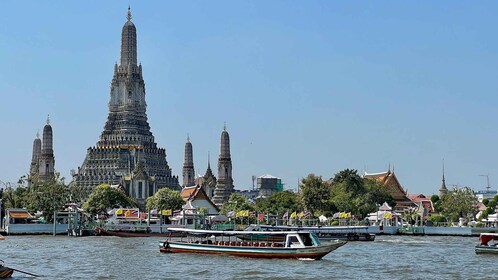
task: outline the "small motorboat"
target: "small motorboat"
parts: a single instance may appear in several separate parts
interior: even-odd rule
[[[475,250],[476,254],[498,254],[498,242],[489,243],[495,240],[498,240],[498,233],[481,233],[479,238],[480,244],[476,245]]]
[[[160,252],[165,253],[185,253],[208,254],[218,254],[254,258],[304,259],[310,259],[319,260],[329,253],[346,244],[348,242],[338,240],[321,242],[318,237],[314,232],[302,231],[266,231],[268,232],[260,231],[255,232],[243,231],[225,231],[203,230],[181,229],[170,229],[171,231],[184,233],[180,240],[176,239],[170,239],[161,243],[160,248]],[[282,241],[273,237],[282,235],[285,237]],[[254,241],[249,241],[251,235],[255,235]],[[244,239],[239,238],[244,235]],[[263,237],[267,238],[265,241]]]

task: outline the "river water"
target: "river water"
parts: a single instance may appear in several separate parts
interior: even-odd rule
[[[378,236],[374,242],[351,242],[331,253],[319,261],[250,259],[227,256],[180,254],[163,254],[159,252],[159,243],[163,238],[76,237],[56,236],[7,236],[6,240],[0,242],[0,257],[8,266],[44,276],[36,279],[494,279],[498,278],[498,255],[475,255],[474,247],[478,240],[474,237],[395,236]],[[26,279],[31,278],[15,271],[13,279]]]

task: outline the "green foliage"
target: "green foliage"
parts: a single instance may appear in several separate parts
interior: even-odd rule
[[[485,199],[483,200],[483,204],[488,207],[483,211],[483,212],[479,218],[482,219],[486,219],[490,214],[494,214],[496,211],[496,207],[498,203],[498,195],[491,200]]]
[[[311,212],[313,216],[315,212],[320,211],[325,211],[329,210],[331,206],[330,201],[330,185],[324,182],[321,176],[317,176],[313,174],[309,174],[307,177],[302,179],[299,194],[298,193],[299,200],[304,209]]]
[[[29,211],[34,212],[39,210],[43,212],[43,215],[46,221],[50,223],[53,222],[53,215],[55,211],[59,211],[63,210],[65,205],[69,203],[69,190],[64,184],[62,180],[55,180],[45,183],[40,183],[36,186],[32,186],[29,192],[26,197],[28,201],[27,207]]]
[[[247,198],[241,194],[237,193],[232,193],[232,194],[227,202],[223,205],[221,210],[220,212],[225,215],[226,215],[231,211],[237,212],[243,210],[255,211],[255,206],[247,200]]]
[[[472,189],[467,187],[459,189],[448,192],[441,200],[441,209],[443,214],[451,221],[458,221],[459,217],[467,218],[471,218],[477,214],[478,209],[477,205],[478,201]]]
[[[489,215],[489,208],[488,208],[484,210],[481,214],[479,218],[482,219],[487,219],[487,218]]]
[[[288,211],[290,213],[297,211],[297,196],[295,193],[288,191],[279,192],[273,193],[270,197],[258,199],[256,202],[256,210],[260,213],[267,213],[278,214],[280,215]]]
[[[168,188],[161,188],[151,197],[147,198],[146,205],[147,210],[155,209],[160,211],[163,210],[174,210],[181,209],[185,202],[178,191],[172,190]]]
[[[341,171],[336,174],[335,175],[332,181],[334,185],[339,183],[343,184],[347,193],[357,194],[363,192],[363,180],[355,169],[346,169],[342,171]]]
[[[208,213],[208,208],[206,207],[199,207],[195,210],[197,210],[197,214],[202,215],[207,215]]]
[[[441,223],[446,222],[446,217],[443,215],[438,214],[434,214],[429,217],[429,220],[435,223]]]
[[[360,178],[356,170],[347,169],[340,172],[334,177],[331,192],[331,197],[332,209],[343,212],[350,212],[358,216],[364,217],[370,213],[376,211],[379,205],[385,202],[391,205],[394,205],[395,201],[384,186],[374,180]]]
[[[483,199],[482,203],[486,206],[488,206],[489,202],[489,199]]]
[[[135,201],[123,192],[117,189],[111,187],[107,184],[101,184],[94,189],[88,198],[83,205],[84,210],[91,214],[102,214],[106,215],[108,210],[116,208],[125,207],[136,207],[137,205]]]
[[[440,197],[436,194],[435,194],[431,196],[431,201],[433,204],[437,203],[440,199]]]
[[[339,221],[337,220],[333,220],[335,221],[332,221],[331,225],[334,226],[338,226],[339,225]]]

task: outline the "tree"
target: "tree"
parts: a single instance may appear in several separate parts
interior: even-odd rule
[[[355,169],[345,169],[335,174],[333,181],[332,179],[333,184],[343,183],[346,192],[355,194],[364,192],[363,191],[363,180]]]
[[[362,178],[358,175],[357,170],[351,169],[347,169],[337,173],[332,181],[330,200],[333,205],[332,207],[335,211],[350,212],[358,216],[365,217],[370,213],[376,211],[379,205],[385,202],[392,205],[396,202],[384,186],[376,181],[375,180]]]
[[[451,221],[458,221],[459,218],[470,218],[474,217],[477,213],[478,209],[478,201],[475,195],[473,190],[465,186],[464,188],[452,190],[442,197],[441,201],[441,205],[442,213]]]
[[[277,192],[273,194],[267,198],[261,198],[256,201],[256,210],[261,213],[266,213],[277,214],[277,213],[281,216],[280,214],[287,212],[291,213],[297,210],[297,196],[295,193],[288,191],[284,191],[282,192]]]
[[[172,190],[168,188],[161,188],[151,197],[147,198],[146,205],[147,210],[155,209],[160,211],[163,210],[174,210],[181,209],[185,202],[178,191]]]
[[[109,184],[101,184],[94,189],[88,198],[83,205],[83,209],[89,213],[94,215],[97,214],[102,214],[107,215],[107,210],[115,208],[128,207],[136,207],[137,205],[135,201],[123,192],[115,188],[111,188]]]
[[[232,193],[232,194],[227,202],[223,205],[221,210],[220,212],[225,215],[227,215],[231,211],[237,212],[243,210],[255,211],[255,206],[247,200],[247,198],[241,194],[237,193]]]
[[[47,182],[35,182],[35,185],[31,186],[26,194],[28,210],[32,212],[41,211],[46,221],[50,223],[53,221],[54,212],[62,210],[66,204],[70,202],[69,189],[65,185],[62,179],[56,175],[53,179]]]
[[[298,193],[299,200],[303,208],[308,211],[313,215],[318,211],[326,211],[330,210],[330,185],[324,182],[321,176],[317,176],[313,174],[309,174],[307,177],[302,179],[299,194]]]

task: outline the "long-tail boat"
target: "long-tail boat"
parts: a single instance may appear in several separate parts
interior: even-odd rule
[[[9,278],[11,277],[14,271],[14,270],[8,267],[4,266],[3,260],[2,262],[0,259],[0,279]]]
[[[160,252],[165,253],[186,253],[209,254],[219,254],[255,258],[307,259],[312,259],[319,260],[329,253],[346,244],[347,242],[338,240],[321,242],[315,233],[306,231],[271,232],[229,231],[199,230],[184,229],[169,229],[174,232],[182,233],[181,238],[171,239],[161,242],[160,247]],[[246,237],[252,235],[257,235],[255,241],[242,240],[237,237],[242,235]],[[275,241],[274,235],[280,236],[284,234],[285,238],[282,242]],[[267,241],[262,241],[260,236],[267,236]]]

